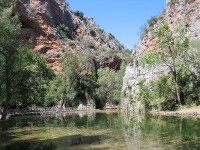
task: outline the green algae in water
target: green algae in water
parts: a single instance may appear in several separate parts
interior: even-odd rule
[[[12,118],[6,123],[7,131],[0,131],[0,149],[17,150],[25,149],[28,150],[51,150],[55,149],[60,150],[65,150],[95,149],[93,150],[102,149],[124,150],[151,149],[167,149],[175,149],[179,150],[186,149],[200,149],[200,120],[197,118],[165,117],[151,116],[139,116],[133,117],[121,115],[117,113],[110,113],[81,112],[77,113],[56,114],[56,116],[36,117],[20,117]]]

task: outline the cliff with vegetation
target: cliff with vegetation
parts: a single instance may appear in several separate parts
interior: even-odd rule
[[[118,41],[117,41],[113,35],[104,31],[95,23],[93,19],[85,16],[82,12],[78,11],[74,11],[70,10],[69,4],[64,0],[44,0],[46,1],[38,0],[17,0],[15,10],[19,15],[22,23],[21,40],[27,42],[27,41],[31,42],[34,50],[39,52],[47,57],[49,61],[55,71],[59,72],[63,69],[60,64],[60,58],[63,52],[71,50],[77,52],[91,50],[94,55],[97,62],[98,67],[103,67],[107,66],[115,69],[119,69],[121,62],[121,58],[125,56],[122,53],[128,50]],[[115,53],[115,58],[113,54],[113,53]]]
[[[71,11],[68,4],[65,0],[0,0],[0,7],[0,39],[0,105],[3,109],[2,120],[5,120],[8,113],[8,109],[13,108],[48,107],[56,106],[60,110],[66,107],[72,107],[76,108],[80,104],[102,108],[108,103],[119,105],[122,84],[122,80],[124,73],[124,65],[127,61],[129,56],[129,51],[111,34],[104,31],[96,24],[92,18],[86,17],[81,11]]]
[[[122,109],[126,111],[134,111],[138,112],[142,111],[146,109],[163,109],[161,110],[170,109],[175,109],[177,105],[175,104],[172,106],[168,107],[169,103],[178,103],[178,98],[169,98],[172,97],[176,97],[176,95],[165,95],[165,92],[172,93],[176,93],[172,90],[174,89],[171,84],[174,83],[173,74],[171,78],[171,73],[173,72],[170,68],[165,62],[159,63],[159,59],[164,57],[168,49],[176,45],[176,40],[179,33],[175,33],[177,24],[181,24],[183,28],[185,33],[185,37],[189,39],[190,43],[187,52],[189,60],[195,60],[192,62],[188,61],[184,67],[187,65],[190,71],[187,72],[187,78],[183,79],[183,69],[181,69],[180,74],[177,75],[177,85],[179,85],[181,104],[183,105],[187,103],[199,103],[199,95],[191,94],[192,89],[198,89],[199,87],[192,82],[197,82],[199,81],[189,78],[194,75],[197,80],[199,77],[198,71],[199,67],[197,60],[199,58],[193,58],[199,54],[200,28],[200,0],[173,0],[168,2],[166,7],[158,16],[152,17],[144,27],[143,32],[140,39],[138,43],[133,50],[132,54],[133,56],[133,60],[126,68],[123,85],[123,95],[122,99],[121,104]],[[169,35],[168,37],[171,41],[170,42],[162,37],[161,35],[167,35],[166,31],[174,37],[175,41],[171,40]],[[154,57],[147,56],[147,54],[153,54],[158,57],[154,59],[154,62],[157,60],[157,63],[153,63],[152,58]],[[162,47],[163,41],[168,42],[168,47]],[[172,81],[169,81],[170,85],[169,88],[166,87],[167,83],[172,77]],[[155,55],[155,51],[164,54],[162,55]],[[186,84],[186,81],[191,81],[191,82]],[[190,95],[190,98],[186,96],[186,94]],[[180,56],[177,55],[177,61]],[[159,94],[158,91],[162,91]],[[191,90],[190,93],[187,91]],[[166,26],[162,24],[167,24]],[[183,36],[182,40],[185,38]],[[163,50],[162,52],[158,50]],[[163,80],[166,79],[166,82]],[[152,64],[150,65],[150,61]]]

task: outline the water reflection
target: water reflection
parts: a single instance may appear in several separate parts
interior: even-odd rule
[[[18,147],[21,149],[32,149],[33,144],[45,147],[49,150],[54,149],[62,150],[63,149],[100,149],[139,150],[137,149],[146,150],[164,150],[173,149],[177,150],[188,149],[200,149],[200,120],[197,118],[169,117],[154,116],[138,114],[137,115],[128,113],[126,114],[110,113],[80,112],[78,113],[66,113],[56,114],[55,116],[31,117],[24,117],[12,118],[6,123],[7,131],[0,132],[0,149],[10,149]]]
[[[200,149],[200,132],[199,134],[200,126],[200,120],[197,118],[190,118],[176,117],[152,116],[148,115],[144,116],[145,115],[137,116],[133,115],[127,117],[125,116],[121,117],[124,119],[127,124],[125,124],[126,128],[125,127],[124,133],[126,141],[127,149],[129,150],[146,149],[144,150],[151,149],[156,149],[160,150],[160,149],[164,150],[173,149]],[[128,118],[129,120],[125,120],[127,119]]]
[[[52,150],[56,149],[56,147],[52,142],[48,141],[36,141],[26,140],[28,141],[16,142],[18,143],[13,143],[5,147],[5,150]]]

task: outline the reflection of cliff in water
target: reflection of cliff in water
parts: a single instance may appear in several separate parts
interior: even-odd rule
[[[82,118],[83,117],[93,118],[94,120],[96,113],[97,112],[91,111],[77,111],[76,113],[72,112],[73,113],[65,112],[55,114],[55,118],[65,118],[65,117],[77,115]]]
[[[122,118],[124,125],[124,133],[127,149],[128,150],[139,150],[137,149],[145,150],[150,149],[157,150],[180,149],[200,149],[200,134],[198,131],[200,128],[200,119],[196,118],[171,117],[155,116],[138,114],[134,114],[128,113],[129,114],[124,114],[123,113]]]
[[[138,114],[133,113],[129,113],[127,114],[123,114],[122,117],[124,124],[125,122],[125,127],[124,132],[127,149],[128,150],[136,150],[140,149],[144,150],[151,149],[155,150],[160,149],[158,150],[163,149],[162,145],[154,138],[148,135],[144,134],[143,129],[144,131],[144,128],[143,123],[145,119],[145,116],[146,115],[137,113]]]
[[[24,127],[28,126],[41,127],[41,126],[48,127],[84,127],[82,126],[89,127],[94,127],[98,126],[98,128],[109,128],[113,129],[117,128],[121,128],[122,123],[118,113],[108,113],[110,114],[102,113],[91,112],[83,111],[79,111],[81,112],[67,113],[60,113],[48,116],[29,116],[19,117],[15,117],[11,119],[6,122],[6,126],[8,130],[13,127]]]
[[[83,117],[86,116],[90,118],[93,118],[94,120],[96,113],[95,112],[91,112],[83,111],[79,111],[78,113],[79,117]]]
[[[135,114],[127,113],[128,114],[108,113],[98,113],[94,114],[92,113],[80,112],[80,114],[76,113],[63,113],[52,116],[35,116],[10,118],[6,123],[7,131],[0,133],[0,150],[3,143],[9,145],[16,150],[16,145],[22,149],[27,149],[27,145],[31,146],[38,145],[42,145],[46,147],[53,147],[55,146],[61,149],[94,149],[104,149],[137,150],[149,150],[188,149],[200,149],[200,119],[196,118],[170,117],[159,116],[143,115],[139,113]],[[48,141],[44,141],[44,136],[49,137]],[[22,139],[19,142],[18,139]]]

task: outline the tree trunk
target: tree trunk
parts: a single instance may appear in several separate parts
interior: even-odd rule
[[[177,98],[177,100],[180,106],[182,106],[181,101],[180,94],[180,90],[177,79],[177,74],[175,70],[173,73],[175,83],[175,87]]]
[[[8,91],[6,101],[4,107],[3,105],[3,110],[1,120],[6,120],[8,112],[8,105],[10,101],[11,97],[9,90],[8,89],[7,93]]]
[[[4,106],[3,109],[1,120],[6,120],[7,115],[7,111],[8,107],[6,106]]]
[[[10,104],[11,96],[11,80],[10,71],[11,73],[9,66],[10,68],[9,64],[9,60],[6,56],[5,58],[6,62],[5,71],[6,87],[6,101],[4,106],[3,107],[2,117],[1,120],[6,120],[8,108],[9,102]]]
[[[108,93],[106,89],[105,98],[104,104],[105,106],[108,101]]]
[[[3,107],[2,117],[1,120],[6,120],[6,119],[8,112],[8,105],[10,101],[11,97],[10,90],[9,88],[7,91],[7,96],[5,104]]]
[[[180,94],[180,90],[178,85],[176,81],[175,80],[175,85],[177,98],[179,104],[182,105],[181,103]]]
[[[60,108],[62,111],[64,104],[65,106],[66,100],[67,90],[67,86],[65,84],[64,86],[64,90],[62,94],[64,95],[62,95],[62,99],[61,108]],[[65,81],[66,81],[66,80],[65,79]]]
[[[65,100],[66,94],[64,93],[63,92],[62,101],[60,108],[62,111],[64,104],[65,106]]]

